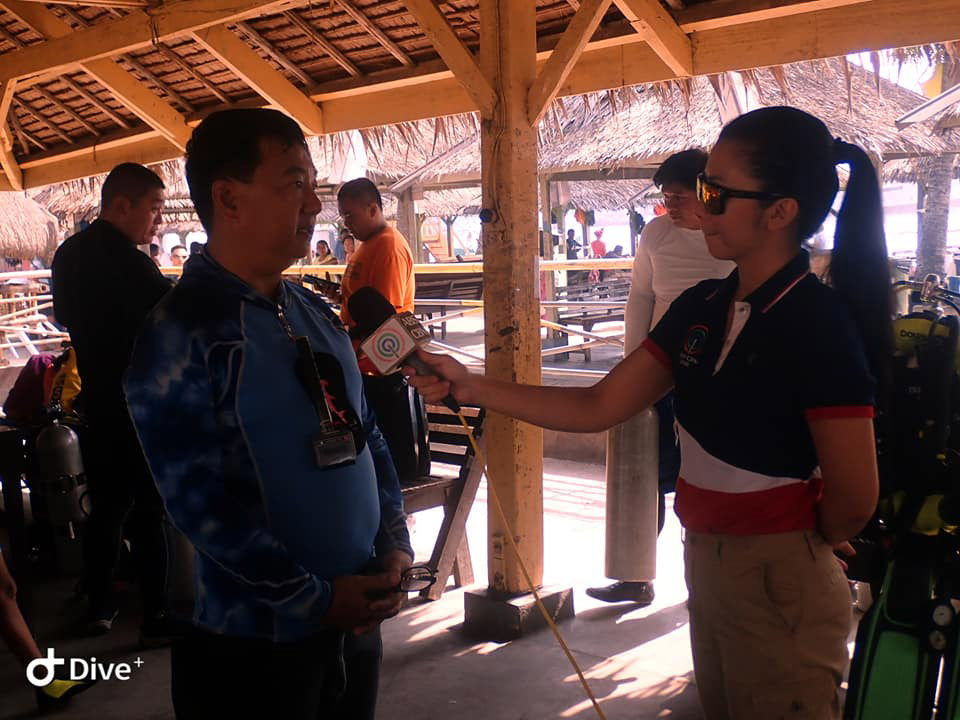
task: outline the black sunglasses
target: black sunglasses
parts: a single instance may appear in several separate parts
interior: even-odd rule
[[[731,198],[737,198],[767,200],[773,200],[787,197],[786,195],[774,193],[755,191],[738,190],[725,187],[709,180],[701,173],[697,179],[697,197],[710,215],[720,215],[725,212],[727,200]]]

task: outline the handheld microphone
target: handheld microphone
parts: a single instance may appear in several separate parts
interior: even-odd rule
[[[381,374],[389,374],[404,364],[411,365],[420,375],[435,375],[434,371],[421,361],[416,352],[419,347],[427,346],[431,336],[411,312],[397,313],[393,305],[375,288],[367,286],[359,289],[348,298],[347,307],[350,315],[356,323],[358,336],[364,339],[359,346]],[[460,406],[449,393],[441,402],[453,412],[460,412]]]

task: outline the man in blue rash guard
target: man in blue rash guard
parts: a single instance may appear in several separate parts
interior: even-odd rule
[[[300,126],[274,110],[244,109],[213,113],[196,128],[187,149],[186,173],[194,205],[209,237],[207,249],[186,265],[181,281],[154,310],[138,340],[126,381],[128,406],[153,475],[171,519],[194,546],[196,601],[189,631],[175,641],[172,653],[172,695],[177,717],[373,718],[381,650],[379,623],[399,611],[402,595],[394,590],[412,558],[396,473],[388,450],[364,397],[360,372],[347,333],[322,298],[281,278],[282,271],[307,253],[320,203],[314,190],[315,173]]]

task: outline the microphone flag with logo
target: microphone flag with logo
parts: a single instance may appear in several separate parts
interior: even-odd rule
[[[392,373],[404,364],[411,365],[420,375],[431,375],[435,373],[417,357],[416,350],[430,343],[430,335],[413,314],[407,311],[398,314],[392,304],[375,288],[368,286],[359,289],[348,298],[347,305],[350,315],[356,323],[356,333],[362,340],[360,348],[381,375]],[[442,402],[454,412],[460,411],[459,404],[449,394]]]

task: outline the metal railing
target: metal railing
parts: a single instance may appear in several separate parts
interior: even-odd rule
[[[57,351],[70,337],[52,322],[52,296],[46,288],[41,291],[43,281],[49,282],[50,270],[0,272],[0,291],[6,296],[0,297],[0,365],[18,364],[31,355],[46,351]],[[540,327],[579,341],[543,349],[542,357],[546,359],[573,352],[580,352],[599,347],[623,348],[623,325],[610,333],[602,334],[541,318]],[[432,327],[480,313],[484,305],[483,300],[447,299],[416,299],[418,309],[434,307],[455,310],[433,318],[424,318],[423,324]],[[632,258],[605,260],[557,260],[540,262],[540,272],[601,269],[605,270],[628,269],[632,266]],[[624,310],[626,303],[615,301],[551,301],[540,301],[541,308],[555,312],[559,310]],[[414,269],[416,274],[475,274],[483,271],[482,263],[417,264]],[[342,274],[346,267],[342,265],[303,265],[289,267],[283,274],[290,278],[319,273]],[[543,371],[545,375],[597,378],[605,376],[606,371],[544,366]],[[446,343],[434,341],[435,347],[464,358],[470,365],[481,366],[484,358]],[[179,276],[182,267],[161,267],[161,273],[170,276]],[[16,281],[28,281],[20,289]]]

